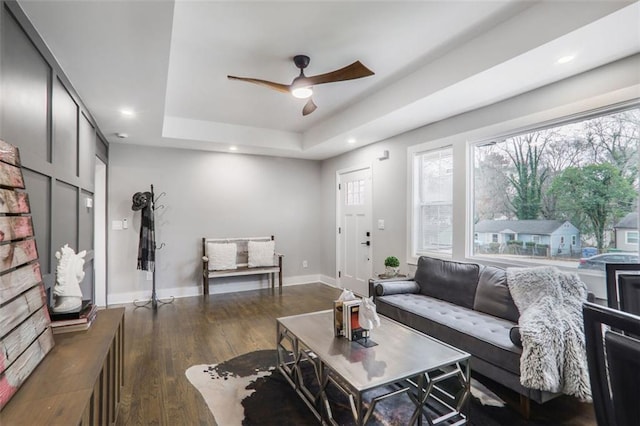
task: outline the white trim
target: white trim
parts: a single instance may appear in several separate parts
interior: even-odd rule
[[[211,283],[209,287],[210,294],[220,294],[271,288],[267,280],[254,280],[256,281],[224,283],[218,285]],[[172,297],[179,298],[198,296],[202,295],[202,286],[199,285],[184,287],[177,287],[166,289],[157,289],[157,298],[164,299]],[[135,300],[140,300],[142,301],[150,299],[150,291],[139,291],[135,292],[129,292],[109,294],[109,305],[131,303]],[[308,284],[321,282],[336,287],[329,282],[330,278],[320,274],[312,275],[290,277],[283,279],[283,287]],[[274,286],[278,287],[277,279]]]
[[[108,234],[107,227],[107,221],[108,171],[107,165],[97,156],[95,156],[95,179],[93,199],[94,231],[94,302],[97,306],[102,307],[108,306],[108,301],[107,296],[108,290],[107,269],[107,238]]]
[[[640,234],[638,230],[626,230],[625,233],[625,244],[630,245],[637,245],[640,239]],[[633,233],[635,234],[635,238],[633,239],[637,240],[633,242],[629,242],[629,234],[630,234]]]
[[[534,119],[532,123],[514,127],[515,128],[505,131],[497,132],[494,135],[469,141],[469,143],[472,147],[489,143],[499,140],[507,139],[529,133],[546,130],[555,127],[571,124],[596,118],[601,116],[615,114],[629,109],[640,108],[640,98],[635,97],[623,101],[619,101],[609,105],[600,106],[567,114],[537,122]]]
[[[423,143],[407,147],[407,226],[406,235],[407,239],[406,250],[407,265],[416,265],[419,257],[414,255],[413,227],[415,218],[414,213],[415,176],[414,175],[415,156],[424,152],[435,151],[448,148],[452,150],[453,177],[452,188],[452,215],[455,210],[455,198],[456,172],[456,151],[455,146],[450,139],[439,139],[441,140]],[[430,256],[446,258],[450,259],[453,255],[453,250],[455,245],[452,232],[452,255],[447,255],[441,252],[426,253]]]
[[[465,190],[465,213],[464,244],[464,257],[468,259],[473,256],[474,243],[475,239],[474,220],[474,195],[472,194],[472,190],[475,176],[474,173],[474,160],[473,153],[474,145],[467,140],[465,144],[466,165],[465,172],[465,181],[466,185]],[[467,235],[471,235],[471,239],[468,239]],[[492,235],[490,239],[494,239]]]
[[[324,284],[328,285],[335,288],[340,288],[337,283],[336,278],[321,274],[319,278],[319,281]]]
[[[334,287],[343,288],[338,272],[339,272],[341,251],[340,244],[340,239],[338,231],[341,221],[341,212],[340,208],[341,204],[340,190],[338,189],[338,185],[341,184],[340,175],[368,169],[370,174],[371,203],[371,208],[369,212],[370,220],[370,227],[373,231],[373,173],[371,163],[339,169],[336,171],[335,190],[335,198],[336,202],[335,211],[335,230],[334,230],[336,254],[335,263],[335,283]],[[370,268],[369,275],[372,276],[372,262],[370,262]],[[373,250],[373,242],[370,249]],[[372,231],[370,235],[374,235]]]

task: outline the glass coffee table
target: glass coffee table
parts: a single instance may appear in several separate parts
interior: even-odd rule
[[[328,386],[334,386],[348,399],[353,420],[358,425],[365,425],[375,411],[376,405],[383,400],[407,394],[416,406],[407,424],[421,424],[424,416],[430,424],[462,425],[467,423],[467,415],[462,411],[470,392],[469,354],[399,323],[381,316],[381,326],[373,330],[371,338],[379,345],[367,348],[343,337],[335,337],[333,330],[333,310],[277,318],[277,360],[279,370],[322,424],[337,424],[332,414],[332,402],[327,393]],[[389,391],[366,399],[365,393],[383,388]],[[311,367],[314,374],[302,374]]]

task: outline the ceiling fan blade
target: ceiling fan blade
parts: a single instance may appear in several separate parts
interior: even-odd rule
[[[349,65],[340,69],[327,73],[309,77],[305,77],[311,85],[314,85],[335,82],[356,79],[374,75],[374,72],[369,69],[359,61],[357,61]]]
[[[237,80],[252,83],[264,87],[268,88],[284,93],[290,93],[290,86],[288,85],[273,82],[264,80],[251,78],[239,77],[228,75],[228,78],[232,80]]]
[[[313,101],[311,97],[310,97],[304,107],[302,112],[303,116],[309,115],[310,114],[317,109],[317,107]]]

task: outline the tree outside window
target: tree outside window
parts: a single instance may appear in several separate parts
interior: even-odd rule
[[[504,223],[504,231],[517,229],[517,239],[531,242],[530,246],[541,246],[544,250],[526,250],[527,255],[534,253],[545,253],[544,258],[574,263],[582,256],[581,248],[593,247],[598,254],[617,250],[613,226],[625,215],[637,211],[639,183],[638,172],[638,146],[640,142],[640,108],[636,107],[513,136],[503,139],[475,145],[473,149],[473,216],[476,240],[498,242],[475,229],[475,224],[482,223],[485,229],[489,220],[494,233]],[[488,255],[499,256],[506,254],[505,247]],[[487,254],[474,248],[474,254]]]

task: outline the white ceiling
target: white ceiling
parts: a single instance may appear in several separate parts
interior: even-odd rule
[[[291,1],[283,2],[261,1],[43,1],[19,0],[21,6],[48,45],[110,143],[120,143],[224,151],[234,144],[238,152],[315,159],[327,158],[442,119],[511,97],[630,55],[640,52],[640,3],[608,0],[530,1]],[[328,72],[359,60],[376,73],[373,77],[316,86],[313,98],[319,109],[305,118],[300,114],[305,101],[255,85],[226,79],[227,74],[265,79],[287,84],[298,74],[291,57],[305,53],[312,58],[306,76]],[[559,66],[558,57],[575,54],[575,60]],[[126,107],[135,111],[135,117],[123,117],[119,110]],[[128,133],[128,139],[119,139],[115,133]],[[346,144],[351,137],[358,142]]]

